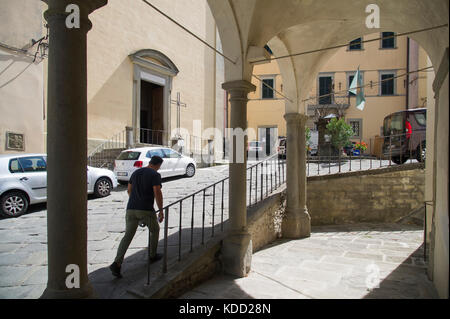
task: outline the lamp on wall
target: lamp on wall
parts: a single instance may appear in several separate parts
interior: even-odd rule
[[[36,51],[34,55],[33,64],[36,60],[38,55],[39,55],[41,59],[42,59],[48,56],[47,53],[49,46],[49,41],[48,43],[49,35],[49,29],[48,24],[45,24],[46,31],[46,35],[41,38],[38,40],[31,39],[31,43],[32,43],[31,47],[35,46],[37,43],[37,45]]]

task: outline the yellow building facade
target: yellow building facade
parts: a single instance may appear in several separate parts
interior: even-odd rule
[[[316,130],[317,118],[332,114],[344,117],[347,123],[351,124],[356,134],[351,140],[357,142],[364,141],[368,144],[375,143],[375,136],[381,136],[384,117],[395,112],[408,109],[427,107],[428,103],[433,103],[432,93],[429,78],[434,78],[433,68],[409,75],[409,93],[406,76],[409,56],[409,72],[430,67],[431,63],[425,51],[412,40],[405,37],[398,37],[387,43],[380,40],[364,43],[355,50],[355,46],[338,49],[332,58],[323,66],[311,87],[308,98],[300,104],[305,108],[309,117],[307,125],[311,130]],[[285,98],[278,93],[283,94],[283,81],[276,60],[272,60],[269,64],[255,65],[252,82],[257,88],[256,92],[249,95],[248,112],[248,123],[250,130],[249,140],[264,141],[264,131],[260,128],[271,127],[277,128],[279,136],[286,136],[286,124],[283,116],[285,112]],[[356,108],[356,96],[349,96],[348,90],[358,67],[362,73],[363,78],[366,103],[365,109],[361,111]],[[264,98],[263,93],[265,85],[259,80],[268,81],[278,92],[273,92],[273,98]],[[354,42],[359,42],[383,38],[383,34],[375,33]],[[388,77],[396,77],[387,87],[382,85]],[[385,33],[384,38],[389,39]]]

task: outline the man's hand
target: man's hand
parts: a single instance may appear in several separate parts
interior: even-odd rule
[[[163,196],[161,190],[161,186],[153,186],[154,193],[156,202],[160,212],[158,215],[159,215],[159,223],[160,223],[164,220],[163,203]]]

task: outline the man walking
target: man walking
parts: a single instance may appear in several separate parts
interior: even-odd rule
[[[163,205],[163,198],[161,190],[161,175],[157,172],[160,168],[163,162],[162,158],[158,156],[153,156],[150,161],[149,165],[134,172],[130,178],[128,188],[129,199],[126,214],[126,231],[124,236],[120,243],[115,260],[109,268],[114,276],[121,278],[121,266],[126,252],[136,232],[138,225],[144,225],[148,227],[151,234],[150,239],[150,261],[154,262],[162,258],[162,255],[156,253],[159,239],[159,226],[154,207],[154,203],[155,199],[160,212],[158,217],[160,223],[164,220]]]

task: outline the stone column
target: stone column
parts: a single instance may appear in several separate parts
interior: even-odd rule
[[[134,137],[133,128],[128,126],[126,126],[126,148],[128,149],[133,147],[134,143]]]
[[[49,25],[48,101],[47,138],[48,163],[47,184],[48,199],[47,204],[48,268],[48,280],[47,287],[41,298],[85,298],[94,295],[87,274],[87,33],[91,28],[91,23],[88,18],[89,13],[106,4],[108,0],[48,0],[48,10],[43,14]],[[80,21],[79,28],[68,28],[65,21],[70,14],[75,20],[79,17]],[[74,10],[67,9],[69,5],[76,5],[79,10]]]
[[[229,212],[230,228],[226,238],[223,243],[223,253],[224,269],[226,273],[241,277],[245,277],[251,269],[252,245],[251,236],[247,230],[246,179],[247,156],[246,154],[247,136],[243,137],[244,141],[239,140],[239,134],[234,142],[230,140],[231,151],[229,171]],[[224,83],[222,87],[229,93],[231,108],[231,128],[235,130],[241,129],[245,132],[247,128],[247,111],[248,93],[256,90],[255,86],[249,82],[243,80]],[[233,134],[230,134],[230,139],[235,138]],[[239,159],[243,160],[239,164]]]
[[[287,125],[287,201],[286,214],[282,224],[282,234],[284,238],[289,238],[296,239],[309,237],[311,232],[310,219],[306,205],[306,145],[305,126],[307,119],[306,115],[295,113],[285,114]]]

